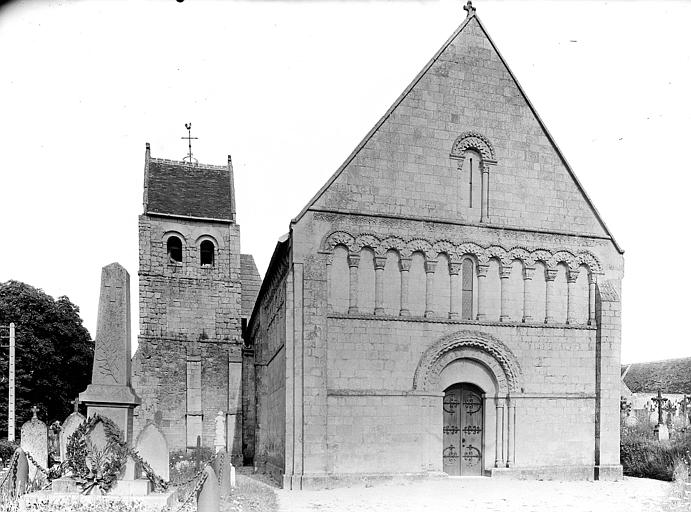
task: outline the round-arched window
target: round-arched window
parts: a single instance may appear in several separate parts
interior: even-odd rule
[[[214,266],[214,256],[215,248],[213,242],[207,240],[203,240],[200,245],[200,262],[202,266]]]
[[[168,258],[170,263],[182,263],[182,243],[180,239],[176,236],[170,236],[167,241],[167,252]]]

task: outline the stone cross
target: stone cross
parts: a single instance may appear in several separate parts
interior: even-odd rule
[[[33,415],[31,419],[34,420],[38,420],[37,414],[39,410],[37,406],[35,404],[31,409]]]
[[[661,390],[659,388],[658,391],[657,397],[652,398],[651,401],[655,402],[657,406],[658,410],[658,423],[659,425],[663,424],[662,408],[662,404],[669,399],[663,398],[661,394]]]
[[[78,412],[78,407],[80,403],[80,401],[78,397],[77,397],[69,403],[73,404],[73,412]]]
[[[474,15],[476,10],[472,5],[472,4],[471,0],[468,0],[466,4],[463,8],[467,13],[468,18],[469,17]]]

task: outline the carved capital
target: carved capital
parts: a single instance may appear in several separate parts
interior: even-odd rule
[[[489,265],[487,264],[477,264],[476,266],[478,279],[479,278],[486,278],[488,273]]]
[[[545,280],[548,281],[554,281],[557,275],[558,271],[557,269],[546,269],[545,272]]]
[[[348,255],[348,266],[351,267],[358,267],[359,265],[360,259],[360,255],[356,253],[354,253]]]
[[[426,260],[424,264],[425,272],[426,274],[434,273],[436,268],[436,264],[439,262],[436,260]]]
[[[462,263],[458,262],[452,262],[454,263],[449,263],[449,274],[452,275],[458,275],[460,272],[462,267]]]
[[[589,272],[588,276],[588,280],[589,284],[597,284],[598,280],[598,274],[594,272]]]
[[[374,266],[375,270],[384,270],[387,259],[387,257],[385,256],[376,256],[374,259]]]
[[[569,269],[567,272],[567,282],[572,284],[576,283],[579,273],[579,269],[573,270]]]
[[[411,262],[411,258],[400,258],[399,263],[400,270],[406,272],[410,270]]]
[[[509,279],[511,274],[512,267],[509,265],[501,265],[499,269],[499,275],[501,279]]]
[[[524,267],[523,272],[523,276],[524,280],[532,280],[534,276],[536,271],[536,267]]]
[[[329,253],[327,254],[326,255],[326,265],[331,265],[333,262],[334,255],[333,253]]]

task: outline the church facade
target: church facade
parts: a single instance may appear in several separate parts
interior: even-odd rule
[[[338,485],[355,480],[400,475],[475,475],[547,478],[619,478],[620,291],[623,274],[623,254],[476,15],[470,6],[468,16],[330,179],[291,223],[289,233],[279,240],[245,332],[246,343],[253,348],[256,383],[254,461],[293,489]]]

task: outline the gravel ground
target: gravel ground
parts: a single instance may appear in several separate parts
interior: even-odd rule
[[[277,490],[279,512],[384,512],[491,511],[545,512],[550,511],[589,512],[652,512],[678,510],[677,506],[670,506],[670,496],[674,494],[674,485],[667,482],[627,477],[618,482],[567,482],[502,480],[479,477],[410,482],[398,482],[368,487],[356,487],[318,491],[302,491],[296,492]]]

